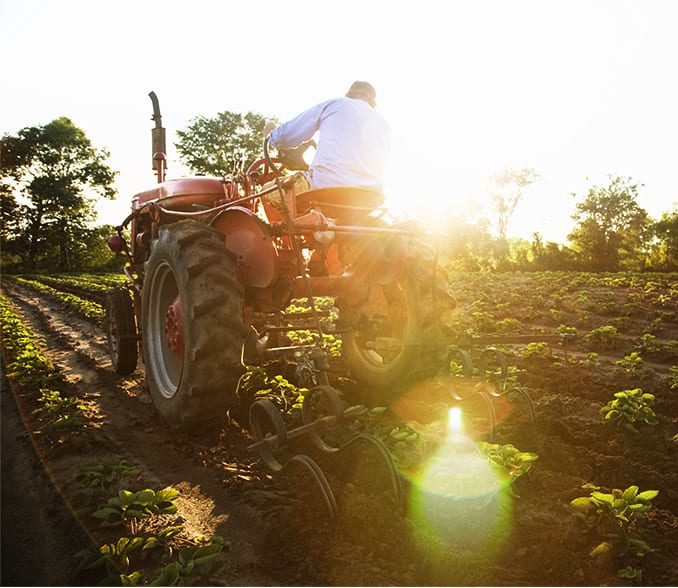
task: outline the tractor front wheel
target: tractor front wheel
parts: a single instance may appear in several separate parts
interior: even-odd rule
[[[243,318],[244,287],[236,280],[235,260],[225,247],[223,235],[203,224],[192,220],[184,220],[160,228],[158,238],[146,263],[144,284],[142,292],[142,343],[147,380],[156,409],[164,422],[171,427],[194,431],[217,425],[232,402],[239,378],[243,371],[241,352],[244,339]]]
[[[114,370],[120,375],[129,375],[136,369],[138,357],[137,331],[135,317],[131,298],[127,290],[121,289],[114,289],[107,292],[105,303],[105,329],[107,337],[109,352]]]

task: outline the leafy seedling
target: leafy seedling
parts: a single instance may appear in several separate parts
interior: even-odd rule
[[[637,423],[642,423],[652,425],[656,425],[658,420],[653,408],[655,396],[649,393],[643,393],[642,389],[636,388],[615,393],[613,399],[600,409],[600,413],[603,418],[603,424],[615,423],[637,433],[637,429],[633,426]]]
[[[602,540],[589,554],[594,557],[607,553],[622,557],[628,553],[640,557],[653,550],[633,528],[637,520],[646,516],[647,512],[652,508],[652,501],[658,494],[658,490],[648,490],[640,492],[638,486],[632,485],[624,490],[613,489],[611,493],[605,493],[598,490],[593,490],[588,497],[582,497],[576,498],[570,502],[571,507],[575,509],[577,515],[584,520],[590,529],[595,529]]]

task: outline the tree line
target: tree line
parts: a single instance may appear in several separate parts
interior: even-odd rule
[[[43,126],[25,127],[14,135],[5,134],[0,141],[0,180],[1,228],[0,272],[61,271],[107,271],[119,269],[124,262],[106,248],[106,238],[113,233],[113,226],[96,224],[96,202],[102,198],[113,198],[116,172],[107,165],[108,151],[94,147],[84,132],[64,116]],[[535,170],[506,168],[491,178],[489,214],[472,222],[458,215],[447,219],[447,237],[439,241],[440,252],[452,269],[508,271],[578,270],[583,271],[678,271],[678,205],[655,220],[637,203],[641,185],[630,178],[610,176],[606,185],[590,187],[577,203],[567,245],[546,241],[536,232],[530,240],[507,238],[508,227],[525,188],[534,182],[538,176]],[[220,176],[241,172],[250,162],[261,156],[261,133],[266,116],[250,112],[243,114],[225,111],[211,118],[201,116],[190,120],[186,129],[177,132],[178,141],[175,145],[180,160],[192,173]]]

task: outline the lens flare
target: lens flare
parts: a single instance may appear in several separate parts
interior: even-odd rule
[[[448,427],[449,433],[454,434],[462,433],[463,431],[462,412],[460,407],[456,406],[452,407],[448,410]]]
[[[500,476],[478,449],[477,444],[463,433],[462,411],[459,407],[449,408],[446,436],[436,452],[424,463],[413,480],[410,504],[410,514],[417,523],[441,539],[455,546],[468,549],[488,549],[499,548],[507,534],[511,516],[510,494],[505,478]]]

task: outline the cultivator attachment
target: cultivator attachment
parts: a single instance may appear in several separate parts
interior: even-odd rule
[[[448,351],[447,360],[447,366],[455,366],[455,370],[460,377],[452,379],[449,384],[449,394],[454,404],[462,404],[476,396],[481,398],[487,408],[490,423],[488,437],[493,443],[497,420],[495,402],[503,398],[513,400],[517,397],[522,399],[526,403],[532,423],[536,422],[536,413],[532,399],[526,389],[510,383],[507,363],[504,354],[495,347],[488,347],[482,350],[479,354],[476,367],[470,350],[452,346]]]
[[[387,489],[394,503],[401,506],[401,489],[398,471],[388,450],[377,438],[365,433],[353,434],[348,426],[355,418],[364,414],[367,410],[363,405],[344,408],[336,389],[325,383],[312,388],[305,394],[302,406],[302,425],[288,429],[280,411],[270,399],[259,399],[252,404],[249,411],[250,429],[255,441],[248,447],[248,451],[258,453],[262,461],[274,472],[281,474],[300,467],[314,484],[314,490],[307,489],[322,501],[328,519],[333,522],[337,516],[337,503],[331,483],[318,462],[320,460],[330,466],[333,474],[351,469],[344,466],[354,458],[351,450],[360,449],[364,458],[382,468],[386,475]],[[308,355],[314,357],[322,367],[325,352],[315,347]],[[308,452],[313,452],[317,459],[311,457]],[[315,372],[315,368],[305,367]]]
[[[533,401],[525,388],[514,384],[511,380],[505,355],[497,347],[489,346],[477,352],[477,347],[488,343],[503,344],[523,344],[533,342],[560,342],[566,348],[567,341],[574,336],[567,335],[534,335],[520,336],[466,337],[448,348],[446,365],[448,370],[453,369],[455,378],[451,378],[448,392],[454,403],[463,403],[477,397],[482,399],[487,408],[490,424],[488,436],[490,441],[494,441],[494,434],[498,420],[494,404],[502,399],[513,401],[521,398],[527,407],[531,421],[536,423],[536,412]]]
[[[313,490],[305,488],[321,501],[329,521],[337,518],[337,502],[333,486],[348,481],[340,478],[353,470],[349,467],[355,457],[352,450],[361,451],[361,458],[369,461],[371,470],[367,477],[373,485],[377,476],[382,479],[377,492],[386,490],[398,508],[402,505],[401,475],[388,448],[378,438],[366,433],[355,434],[349,425],[368,411],[363,405],[345,408],[336,390],[328,384],[327,374],[328,366],[327,354],[322,348],[310,345],[276,349],[279,353],[294,351],[297,360],[296,375],[309,390],[302,401],[302,425],[288,429],[281,412],[271,399],[259,399],[250,406],[250,429],[255,441],[247,448],[251,452],[257,452],[262,461],[274,472],[282,474],[301,469],[312,482]],[[444,374],[436,378],[435,391],[429,389],[429,401],[443,400],[448,407],[461,406],[480,398],[488,413],[489,427],[486,432],[490,442],[494,442],[495,430],[499,421],[497,405],[504,407],[522,403],[532,422],[536,422],[536,410],[528,391],[513,382],[504,353],[494,346],[481,347],[490,340],[469,337],[448,346]],[[512,344],[539,341],[558,341],[565,344],[569,336],[492,337],[491,342]],[[326,471],[330,472],[335,484],[331,483]]]

